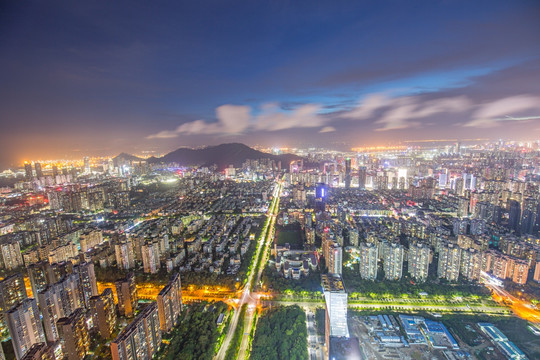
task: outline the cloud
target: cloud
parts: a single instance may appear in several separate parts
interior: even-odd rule
[[[487,103],[479,106],[472,116],[472,120],[465,124],[466,127],[491,127],[496,126],[505,121],[524,121],[540,119],[540,116],[526,116],[516,117],[513,115],[522,114],[525,112],[540,111],[540,97],[528,95],[517,95],[508,97]]]
[[[293,128],[307,128],[318,127],[325,124],[324,123],[328,120],[320,115],[321,105],[315,104],[308,104],[297,107],[295,110],[287,112],[281,111],[281,110],[278,104],[273,103],[271,104],[265,104],[261,107],[263,111],[260,115],[256,116],[253,121],[253,128],[256,130],[262,130],[275,131]]]
[[[327,126],[323,127],[320,131],[319,129],[319,133],[324,133],[335,132],[336,130],[337,129],[332,126]]]
[[[197,120],[185,123],[179,126],[174,130],[166,130],[147,136],[148,139],[160,139],[175,138],[182,134],[189,135],[195,134],[204,135],[233,135],[240,134],[252,131],[276,131],[294,128],[310,128],[323,126],[328,120],[319,113],[323,106],[316,104],[307,104],[299,106],[295,109],[290,111],[283,110],[278,103],[265,103],[260,106],[261,113],[256,116],[251,116],[252,108],[248,106],[234,105],[228,104],[220,106],[216,109],[217,122],[209,123],[203,120]]]
[[[342,115],[343,118],[360,120],[377,119],[374,123],[378,125],[375,131],[383,131],[404,129],[419,126],[420,123],[413,120],[429,117],[438,113],[451,113],[467,111],[471,108],[472,104],[466,97],[462,96],[452,97],[430,100],[425,100],[418,96],[397,97],[393,98],[383,94],[374,94],[368,96],[357,107]]]
[[[203,120],[198,120],[182,124],[172,131],[166,130],[147,136],[148,139],[158,139],[175,138],[182,134],[191,135],[191,134],[220,135],[231,135],[243,133],[249,125],[251,108],[247,106],[232,105],[226,104],[216,108],[216,116],[219,121],[212,123],[208,123]]]

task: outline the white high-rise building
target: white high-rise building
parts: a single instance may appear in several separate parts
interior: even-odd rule
[[[331,244],[328,252],[328,265],[327,263],[329,273],[338,274],[342,275],[342,248],[339,244],[334,242],[335,243]]]
[[[322,283],[324,292],[326,313],[325,330],[325,334],[327,346],[329,346],[329,337],[349,337],[349,333],[347,319],[347,308],[348,296],[342,281],[341,276],[333,274],[322,275]]]
[[[32,346],[34,344],[39,343],[43,343],[46,341],[42,325],[40,320],[40,316],[35,299],[25,299],[16,306],[6,312],[5,316],[9,331],[12,341],[15,354],[17,360],[21,359]]]
[[[430,250],[429,246],[423,243],[418,242],[410,244],[408,252],[408,272],[410,276],[414,279],[418,281],[426,281],[428,276],[430,259]]]
[[[378,250],[377,246],[373,243],[362,243],[360,246],[360,263],[359,265],[360,275],[362,279],[371,280],[375,280],[377,276],[377,268]]]
[[[383,265],[385,279],[390,280],[400,280],[402,276],[403,263],[404,251],[403,246],[399,244],[385,242],[381,245]]]
[[[438,277],[443,278],[449,281],[454,282],[458,280],[459,276],[460,267],[461,261],[461,249],[456,244],[450,243],[445,243],[440,249],[439,255],[438,270]]]
[[[477,280],[480,278],[480,274],[482,270],[482,254],[477,250],[471,248],[467,250],[462,250],[461,257],[461,265],[460,272],[462,276],[469,280]]]

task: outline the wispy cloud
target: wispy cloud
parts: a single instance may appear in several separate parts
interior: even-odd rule
[[[327,126],[323,127],[320,131],[319,129],[319,133],[324,133],[335,132],[336,130],[337,129],[332,126]]]
[[[147,136],[148,139],[161,139],[174,138],[183,134],[188,135],[192,134],[211,135],[235,135],[253,131],[276,131],[295,128],[314,128],[324,126],[328,119],[319,113],[323,106],[316,104],[306,104],[289,111],[283,110],[279,103],[266,103],[260,106],[260,113],[254,117],[252,114],[252,108],[248,106],[236,105],[229,104],[220,106],[216,110],[216,114],[217,122],[210,123],[204,120],[198,120],[185,123],[172,130],[166,130]],[[327,128],[325,132],[330,132]]]
[[[540,97],[528,95],[518,95],[501,99],[480,105],[477,110],[473,113],[472,118],[465,126],[470,127],[491,127],[496,126],[505,121],[524,121],[540,119],[540,116],[524,116],[516,117],[516,115],[523,115],[523,112],[540,111]]]

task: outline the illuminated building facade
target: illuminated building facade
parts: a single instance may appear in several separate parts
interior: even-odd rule
[[[84,313],[82,308],[77,308],[70,316],[59,319],[57,323],[57,327],[60,335],[61,342],[64,352],[65,357],[69,360],[75,360],[84,359],[90,348],[90,339]]]
[[[182,303],[181,282],[179,273],[175,273],[169,282],[160,292],[157,297],[157,303],[161,332],[170,332],[178,322],[179,316],[182,309]]]
[[[35,299],[25,299],[17,305],[6,312],[6,320],[17,360],[20,360],[30,349],[36,343],[45,343],[45,336],[41,322],[37,304]]]
[[[161,343],[161,334],[157,305],[153,303],[144,308],[139,314],[119,335],[111,344],[112,360],[128,360],[151,359],[158,350]]]
[[[100,295],[91,297],[90,300],[90,309],[92,316],[94,327],[96,327],[101,337],[105,339],[110,338],[116,328],[117,320],[116,309],[112,289],[106,288]]]

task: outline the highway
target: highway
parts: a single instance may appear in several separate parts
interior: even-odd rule
[[[513,311],[515,315],[521,318],[540,325],[540,310],[530,303],[530,302],[519,299],[512,295],[501,287],[494,284],[489,284],[489,283],[485,285],[493,291],[493,298],[502,305],[505,305]]]
[[[254,259],[250,272],[239,299],[225,338],[214,360],[220,360],[224,359],[228,348],[229,348],[239,321],[245,321],[244,331],[240,345],[240,350],[237,359],[242,359],[246,356],[249,344],[249,334],[257,302],[258,295],[251,296],[250,289],[260,281],[265,262],[267,258],[266,254],[269,246],[272,243],[276,218],[279,208],[279,201],[281,193],[281,183],[277,181],[273,195],[273,199],[268,211],[267,216],[268,216],[259,240],[257,249],[254,255]],[[241,309],[244,304],[248,304],[248,310],[244,319],[239,319]],[[261,260],[261,251],[263,251],[263,255]],[[258,269],[257,274],[255,274],[255,269]],[[255,277],[255,284],[253,281]]]

